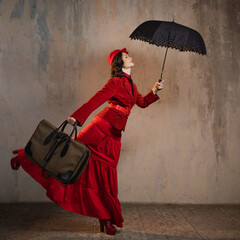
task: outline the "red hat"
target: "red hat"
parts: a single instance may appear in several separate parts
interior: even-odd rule
[[[110,65],[112,65],[112,61],[115,56],[120,52],[123,52],[127,54],[129,53],[127,52],[126,48],[124,48],[121,50],[118,49],[111,52],[108,57],[108,61]]]

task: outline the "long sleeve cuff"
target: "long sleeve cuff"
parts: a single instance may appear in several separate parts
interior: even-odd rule
[[[81,123],[77,120],[76,121],[78,126],[82,127]]]
[[[151,90],[152,94],[154,95],[154,99],[155,101],[159,99],[159,96],[157,94],[158,91],[154,92],[156,91]]]

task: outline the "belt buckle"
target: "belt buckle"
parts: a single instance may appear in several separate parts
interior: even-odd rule
[[[123,106],[122,108],[120,105],[116,105],[116,109],[120,111],[122,111]]]

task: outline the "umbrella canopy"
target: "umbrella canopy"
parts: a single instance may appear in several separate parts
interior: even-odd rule
[[[134,30],[130,36],[131,39],[136,39],[144,41],[149,43],[158,46],[168,47],[177,49],[181,51],[189,51],[196,52],[200,54],[205,55],[206,53],[206,49],[205,44],[201,35],[195,30],[185,26],[178,24],[173,21],[172,22],[164,21],[157,21],[151,20],[145,22],[140,25]]]
[[[133,31],[129,37],[136,40],[141,40],[157,46],[162,46],[167,48],[164,59],[161,76],[159,82],[162,80],[162,76],[164,68],[168,47],[172,48],[177,49],[181,51],[189,51],[198,53],[206,56],[206,49],[204,41],[201,35],[195,30],[185,26],[175,23],[173,19],[173,22],[163,21],[150,20],[142,23]]]

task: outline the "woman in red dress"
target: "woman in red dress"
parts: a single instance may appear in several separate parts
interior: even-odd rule
[[[112,235],[116,233],[116,229],[113,225],[123,227],[123,220],[120,203],[117,196],[118,195],[117,164],[119,159],[121,146],[121,136],[126,124],[131,109],[136,103],[139,107],[144,108],[159,99],[157,91],[163,88],[163,83],[156,82],[150,92],[144,97],[139,93],[137,87],[131,78],[131,69],[134,65],[132,58],[128,54],[125,48],[121,50],[117,49],[109,54],[108,61],[111,66],[111,78],[97,93],[78,109],[68,117],[67,121],[72,125],[76,122],[80,126],[82,126],[90,114],[106,101],[110,104],[96,115],[93,120],[78,133],[77,140],[83,143],[89,147],[91,151],[91,155],[88,164],[79,178],[76,183],[69,185],[62,184],[51,176],[47,179],[42,176],[41,168],[31,161],[24,153],[24,148],[18,150],[18,155],[11,159],[11,165],[13,169],[17,170],[20,166],[46,189],[46,195],[54,202],[69,211],[84,215],[98,218],[100,223],[100,230],[104,232],[104,225],[107,233]]]

